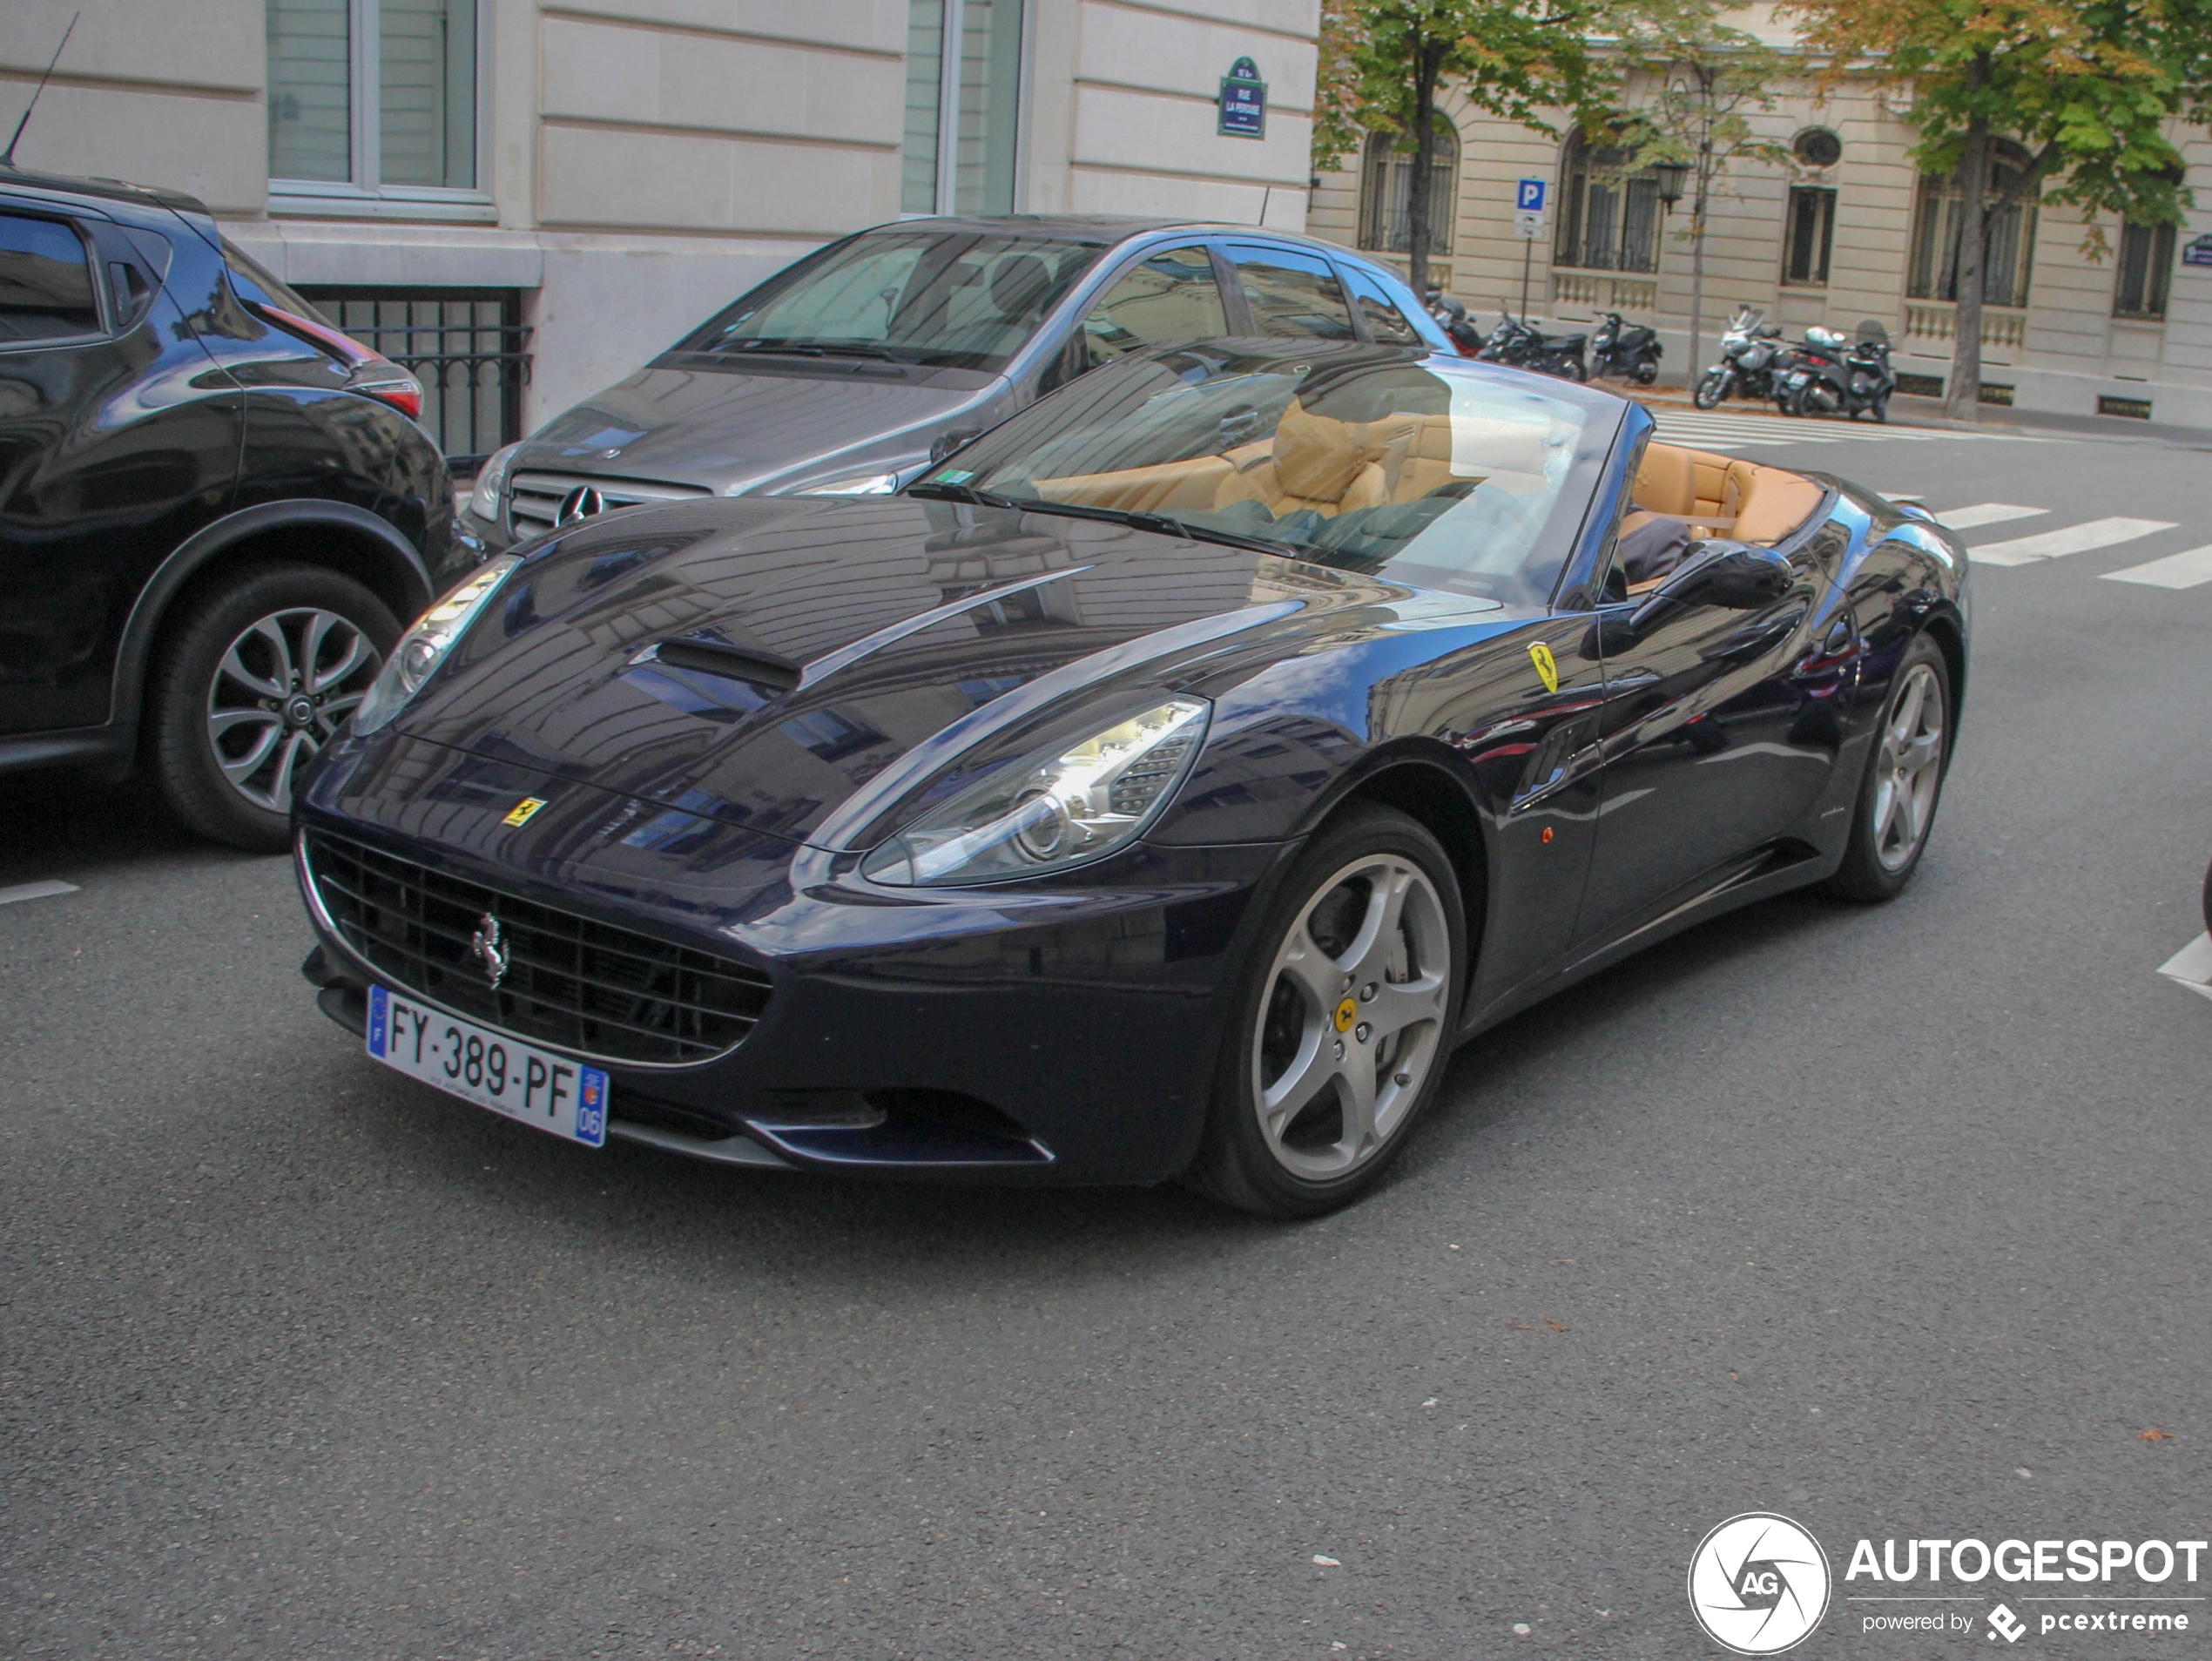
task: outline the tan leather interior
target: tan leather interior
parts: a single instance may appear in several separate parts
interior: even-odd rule
[[[1813,481],[1786,469],[1679,446],[1654,442],[1648,445],[1632,492],[1633,504],[1648,511],[1683,518],[1696,537],[1724,533],[1740,542],[1771,544],[1803,525],[1824,501],[1825,491]]]
[[[1369,422],[1349,422],[1307,411],[1293,400],[1270,439],[1216,455],[1149,467],[1038,480],[1036,488],[1049,499],[1131,510],[1223,508],[1244,501],[1259,501],[1277,518],[1306,509],[1328,517],[1365,508],[1418,500],[1450,482],[1478,479],[1510,493],[1541,486],[1544,461],[1541,432],[1525,424],[1496,422],[1494,431],[1473,433],[1464,416],[1395,412]],[[1480,474],[1453,465],[1455,434],[1460,449],[1485,457]]]

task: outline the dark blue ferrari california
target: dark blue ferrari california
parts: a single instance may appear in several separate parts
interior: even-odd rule
[[[1231,1205],[1283,1216],[1327,1210],[1375,1180],[1433,1097],[1454,1046],[1565,984],[1728,908],[1810,884],[1858,901],[1897,895],[1926,846],[1966,680],[1966,557],[1927,517],[1842,482],[1660,442],[1642,408],[1588,388],[1406,348],[1300,339],[1166,347],[1100,368],[965,447],[897,497],[708,499],[624,510],[570,524],[483,566],[411,631],[296,804],[298,872],[320,940],[305,971],[374,1058],[458,1096],[589,1145],[616,1137],[734,1164],[1072,1184],[1189,1179]]]

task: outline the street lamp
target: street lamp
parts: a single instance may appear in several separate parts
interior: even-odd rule
[[[1652,164],[1651,170],[1656,179],[1658,197],[1666,209],[1670,210],[1682,198],[1687,176],[1690,170],[1688,164],[1677,161],[1662,161]]]

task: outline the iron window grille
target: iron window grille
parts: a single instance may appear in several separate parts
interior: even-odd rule
[[[423,385],[422,422],[456,471],[472,471],[493,451],[522,437],[522,395],[531,376],[530,327],[521,321],[521,291],[509,289],[413,288],[301,287],[300,293],[314,302],[334,326],[411,371]]]
[[[2175,262],[2175,227],[2170,224],[2146,225],[2131,223],[2122,226],[2112,314],[2120,319],[2164,321],[2167,310],[2171,271]]]
[[[1790,286],[1824,287],[1828,283],[1837,196],[1834,189],[1815,186],[1795,186],[1791,189],[1783,282]]]

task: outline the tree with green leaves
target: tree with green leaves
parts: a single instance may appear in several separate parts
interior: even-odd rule
[[[1313,160],[1318,168],[1358,148],[1367,132],[1395,132],[1413,159],[1409,219],[1411,277],[1417,293],[1426,294],[1431,232],[1428,185],[1435,156],[1436,103],[1440,89],[1447,83],[1471,104],[1488,113],[1557,137],[1545,113],[1561,107],[1581,111],[1592,86],[1590,59],[1584,39],[1589,12],[1575,0],[1325,0]]]
[[[2212,107],[2212,0],[1783,0],[1779,10],[1800,25],[1806,45],[1830,57],[1823,76],[1829,84],[1865,77],[1909,88],[1919,137],[1914,160],[1926,172],[1959,177],[1955,343],[1945,413],[1968,421],[1978,416],[1987,240],[1992,219],[2047,183],[2041,200],[2083,211],[2086,248],[2100,255],[2106,246],[2093,215],[2105,212],[2137,223],[2179,223],[2191,199],[2178,182],[2180,159],[2166,132],[2175,117],[2202,125]],[[2002,137],[2019,140],[2032,158],[1993,202],[1990,192],[1995,143]]]
[[[1773,83],[1795,68],[1788,57],[1746,30],[1721,22],[1723,7],[1714,0],[1639,0],[1634,9],[1616,11],[1619,46],[1606,55],[1618,71],[1624,106],[1608,120],[1611,141],[1629,150],[1631,172],[1664,165],[1687,169],[1691,205],[1686,239],[1691,249],[1692,272],[1688,373],[1694,386],[1700,367],[1706,240],[1710,204],[1720,178],[1733,165],[1745,162],[1788,165],[1788,146],[1759,136],[1750,118],[1774,107]]]

